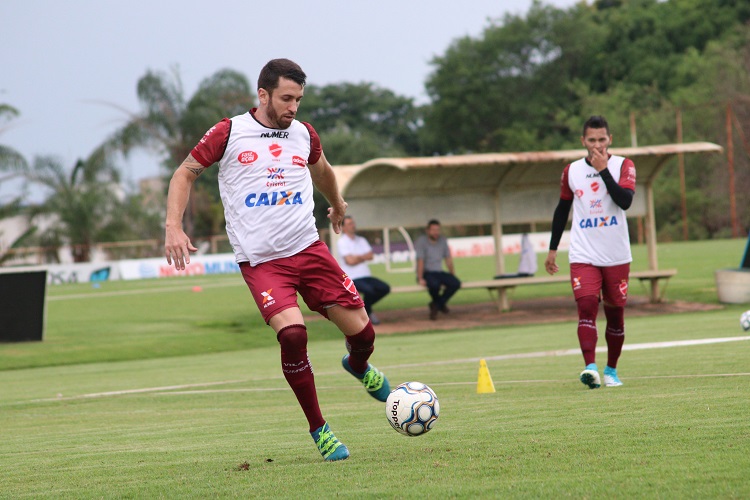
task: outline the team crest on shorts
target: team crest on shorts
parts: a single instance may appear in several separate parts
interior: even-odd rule
[[[623,297],[626,297],[627,295],[628,288],[628,284],[627,280],[622,280],[619,285],[619,290]]]
[[[355,285],[353,281],[348,275],[344,274],[343,276],[344,280],[342,284],[346,290],[350,292],[351,294],[357,296],[358,298],[358,292]]]

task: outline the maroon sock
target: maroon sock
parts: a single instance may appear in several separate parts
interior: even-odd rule
[[[311,432],[325,424],[318,402],[312,367],[309,360],[307,350],[307,331],[305,325],[295,324],[284,327],[278,332],[277,337],[281,347],[281,356],[282,370],[289,385],[292,389],[308,421]]]
[[[605,336],[608,348],[608,360],[607,365],[616,369],[618,360],[621,354],[625,338],[624,321],[624,307],[607,306],[605,303],[604,310],[607,320],[607,324],[605,332]]]
[[[375,332],[372,323],[368,320],[367,324],[361,332],[351,336],[346,336],[346,346],[347,350],[350,354],[349,359],[349,366],[357,373],[364,374],[368,366],[368,360],[374,349]]]
[[[595,363],[595,351],[598,338],[596,323],[596,319],[599,305],[597,296],[584,296],[577,300],[577,304],[579,319],[577,331],[580,346],[583,356],[585,365]]]

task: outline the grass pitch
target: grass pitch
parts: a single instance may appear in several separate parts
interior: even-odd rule
[[[713,311],[627,319],[627,345],[702,339],[740,338],[721,343],[624,351],[619,367],[624,387],[589,390],[576,379],[583,365],[579,355],[549,355],[555,351],[577,350],[574,322],[378,337],[372,362],[385,371],[393,384],[414,379],[431,385],[441,400],[441,415],[433,431],[417,438],[402,437],[389,427],[383,405],[371,399],[339,365],[344,352],[342,338],[324,322],[316,322],[309,347],[323,412],[337,436],[352,450],[350,460],[324,464],[310,437],[301,411],[278,369],[278,345],[257,314],[246,290],[232,283],[237,277],[147,283],[157,291],[144,292],[144,282],[109,284],[97,291],[83,285],[50,289],[47,338],[42,343],[0,344],[0,361],[5,370],[0,371],[0,498],[190,498],[457,497],[579,497],[750,498],[750,425],[748,421],[750,338],[739,329],[740,305]],[[694,263],[708,259],[716,267],[731,267],[731,262],[719,263],[722,242],[716,247],[676,244],[674,250],[691,268],[662,261],[662,267],[677,267],[680,272],[670,285],[667,298],[710,297],[713,275],[703,276]],[[478,358],[486,358],[497,392],[476,395]],[[478,262],[458,262],[466,271]],[[424,298],[403,296],[418,306]],[[200,282],[202,293],[189,291]],[[600,369],[607,358],[598,354]],[[551,285],[536,290],[546,294]]]

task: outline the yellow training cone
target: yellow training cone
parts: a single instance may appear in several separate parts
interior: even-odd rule
[[[492,393],[496,392],[493,381],[491,377],[485,360],[481,358],[480,363],[477,387],[477,393]]]

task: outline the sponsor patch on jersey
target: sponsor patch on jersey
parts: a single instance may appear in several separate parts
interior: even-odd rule
[[[599,183],[595,181],[596,182],[592,182],[590,186],[593,192],[597,192],[598,191],[600,187]]]
[[[296,155],[292,157],[292,163],[301,167],[305,167],[307,165],[307,161],[303,158]]]
[[[263,138],[270,138],[287,139],[289,136],[289,132],[285,131],[280,131],[276,130],[278,131],[260,133],[260,137]]]
[[[254,151],[244,151],[238,155],[238,161],[243,164],[248,164],[252,163],[257,160],[258,156]]]
[[[301,192],[287,191],[274,191],[272,192],[251,193],[245,197],[245,205],[248,207],[271,206],[280,205],[292,205],[303,204]]]
[[[269,167],[268,169],[267,167],[268,174],[267,178],[270,179],[284,179],[284,169],[280,168],[273,167]]]
[[[592,215],[603,213],[603,200],[599,199],[592,199],[594,200],[589,200],[590,202],[589,209],[589,213]]]
[[[275,143],[274,143],[269,146],[269,150],[271,154],[275,157],[279,157],[280,156],[282,152],[282,148],[279,144]]]
[[[601,227],[605,227],[618,225],[618,221],[616,216],[605,216],[601,217],[584,218],[579,221],[579,227],[583,229],[590,228]]]
[[[583,197],[584,193],[583,190],[578,189],[576,190],[575,191],[575,196],[579,198]]]

